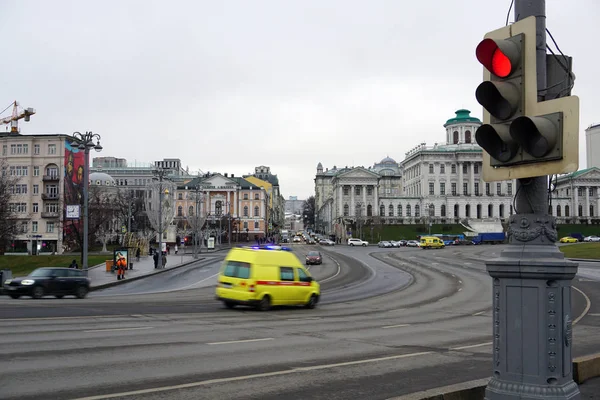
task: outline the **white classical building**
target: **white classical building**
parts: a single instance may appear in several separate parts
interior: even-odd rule
[[[486,183],[482,181],[482,150],[475,142],[474,133],[481,124],[480,120],[471,116],[469,110],[456,110],[456,116],[445,123],[446,139],[444,144],[435,143],[432,147],[422,143],[406,153],[403,161],[399,163],[388,157],[371,167],[351,167],[326,169],[319,163],[315,180],[316,225],[318,230],[344,238],[361,224],[378,219],[381,223],[394,224],[408,224],[428,222],[447,223],[456,223],[466,219],[496,220],[500,221],[512,214],[512,198],[516,185],[514,181]]]

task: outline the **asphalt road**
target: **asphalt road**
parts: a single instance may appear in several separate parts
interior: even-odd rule
[[[263,313],[247,309],[226,310],[211,299],[214,283],[209,278],[220,260],[207,261],[166,277],[170,291],[158,293],[153,284],[133,285],[122,294],[100,295],[84,300],[1,300],[0,305],[0,397],[8,399],[92,399],[111,398],[134,399],[341,399],[356,398],[381,399],[453,383],[488,377],[491,372],[491,281],[482,262],[501,250],[502,246],[470,246],[440,250],[355,248],[337,247],[320,249],[329,256],[323,266],[311,267],[312,274],[323,283],[324,302],[315,310],[285,308]],[[587,312],[574,327],[575,355],[597,352],[600,316],[597,300],[598,282],[590,278],[600,267],[585,264],[586,271],[574,283],[588,298],[574,291],[574,316]],[[308,249],[298,246],[299,255]],[[57,314],[68,318],[53,318]]]

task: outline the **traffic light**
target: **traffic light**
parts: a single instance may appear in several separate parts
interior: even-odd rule
[[[513,24],[488,33],[476,48],[476,57],[484,67],[484,80],[475,91],[477,101],[484,107],[483,124],[476,130],[475,139],[484,150],[483,165],[483,179],[488,182],[509,179],[538,176],[576,171],[578,167],[578,99],[574,96],[538,103],[536,56],[536,17],[529,17]]]

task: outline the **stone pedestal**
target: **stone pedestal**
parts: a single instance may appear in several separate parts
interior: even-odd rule
[[[486,263],[488,271],[493,280],[493,375],[486,389],[486,400],[551,400],[580,399],[579,388],[572,378],[572,344],[571,281],[577,272],[577,263],[566,260],[555,244],[557,237],[554,217],[529,214],[518,214],[510,217],[508,234],[510,246],[497,258]]]

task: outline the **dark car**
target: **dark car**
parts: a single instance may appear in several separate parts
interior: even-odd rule
[[[322,257],[319,251],[310,251],[306,256],[306,265],[318,265],[322,264]]]
[[[81,270],[69,268],[38,268],[25,277],[19,277],[5,281],[4,289],[9,296],[16,299],[23,295],[32,297],[38,299],[48,295],[52,295],[58,298],[62,298],[66,295],[73,295],[79,298],[85,298],[89,291],[90,285],[90,281]]]

